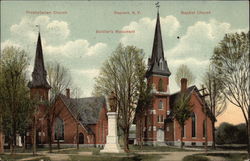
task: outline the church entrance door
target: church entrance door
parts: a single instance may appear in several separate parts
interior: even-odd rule
[[[79,136],[79,144],[84,144],[84,137],[83,133],[80,133]]]
[[[160,129],[158,129],[157,132],[157,141],[160,142],[164,142],[164,130]]]

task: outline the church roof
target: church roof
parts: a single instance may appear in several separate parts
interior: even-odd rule
[[[180,91],[175,93],[171,95],[170,96],[170,109],[172,109],[175,105],[175,103],[177,99],[180,94]],[[190,95],[194,92],[196,92],[201,99],[201,95],[198,89],[195,85],[192,86],[188,87],[186,92],[187,92],[188,95]],[[214,116],[206,103],[205,102],[205,106],[208,112],[208,115],[211,119],[216,120],[215,116]],[[169,119],[173,119],[173,111],[171,110]]]
[[[29,82],[28,85],[29,88],[45,88],[50,89],[51,87],[47,81],[47,73],[44,66],[43,52],[42,47],[42,45],[40,33],[39,31],[38,37],[36,49],[36,53],[34,67],[32,74],[32,81]]]
[[[164,58],[164,50],[162,40],[161,28],[160,21],[159,12],[157,12],[157,17],[155,30],[153,46],[151,58],[149,58],[148,63],[148,69],[146,75],[148,77],[153,74],[156,74],[166,76],[170,76],[171,74],[170,70],[169,70],[167,62]]]
[[[60,96],[65,104],[69,109],[72,114],[73,114],[75,118],[78,118],[79,115],[79,118],[80,122],[84,125],[96,124],[97,123],[99,119],[99,115],[102,108],[106,103],[105,97],[96,97],[78,98],[68,98],[64,95],[61,94]]]

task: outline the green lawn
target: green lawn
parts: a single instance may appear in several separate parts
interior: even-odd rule
[[[27,158],[30,157],[34,157],[34,155],[30,154],[2,154],[4,155],[0,155],[1,160],[8,161],[13,161],[19,159]]]
[[[247,155],[245,152],[244,154],[240,153],[209,153],[211,154],[207,154],[207,156],[214,156],[223,157],[227,160],[225,161],[243,161],[247,159]],[[206,155],[205,153],[204,155]]]
[[[131,151],[134,152],[142,151],[143,152],[151,151],[154,152],[166,152],[181,151],[192,151],[190,150],[181,149],[177,147],[163,146],[142,146],[142,148],[139,146],[131,145],[133,146],[129,146]]]
[[[113,155],[115,154],[110,155],[106,154],[104,155],[100,154],[102,155],[85,156],[77,155],[70,155],[70,161],[112,161],[110,160],[115,161],[159,161],[160,157],[159,155],[126,155],[119,155],[121,154]]]
[[[190,155],[185,157],[184,157],[182,161],[210,161],[210,159],[204,156],[196,155]]]
[[[92,152],[94,154],[98,154],[100,150],[100,148],[88,147],[82,147],[81,149],[80,147],[78,151],[76,148],[72,149],[73,148],[69,149],[62,149],[58,151],[59,150],[54,150],[53,153],[66,154],[78,154],[78,152]]]

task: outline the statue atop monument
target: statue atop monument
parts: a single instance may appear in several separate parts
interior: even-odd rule
[[[109,112],[116,112],[117,110],[117,99],[116,94],[112,91],[108,99],[109,101],[109,105],[110,107]]]

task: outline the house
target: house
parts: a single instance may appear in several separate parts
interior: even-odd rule
[[[162,40],[161,28],[160,21],[159,10],[157,16],[154,38],[152,53],[151,58],[148,59],[148,69],[146,73],[147,83],[153,87],[152,92],[153,96],[151,104],[141,110],[141,109],[137,110],[135,115],[136,129],[136,141],[138,144],[159,145],[180,145],[181,133],[180,127],[178,123],[173,116],[173,108],[180,92],[184,91],[188,93],[191,98],[190,102],[193,106],[193,112],[190,118],[186,122],[184,129],[184,136],[183,140],[185,145],[190,146],[200,146],[204,144],[205,140],[205,122],[207,119],[207,133],[208,145],[212,145],[212,124],[211,120],[216,118],[211,114],[206,118],[206,116],[203,109],[209,110],[203,102],[201,95],[198,90],[196,86],[187,87],[187,80],[182,78],[181,83],[181,89],[178,93],[170,94],[169,79],[171,73],[168,67],[167,61],[164,57],[164,50]]]
[[[77,143],[77,133],[79,137],[79,144],[85,145],[98,146],[103,146],[106,142],[106,137],[108,132],[107,125],[108,127],[107,118],[107,99],[104,97],[73,98],[70,97],[70,89],[66,89],[66,94],[59,94],[54,101],[53,108],[53,115],[51,116],[53,121],[52,132],[52,143],[57,143],[58,141],[62,144],[66,144],[69,145]],[[41,37],[39,32],[37,44],[34,68],[32,75],[32,80],[27,84],[30,89],[30,94],[31,98],[37,98],[42,102],[38,107],[37,113],[36,142],[43,145],[49,143],[48,131],[48,121],[46,116],[48,107],[45,103],[49,98],[49,91],[51,87],[47,81],[47,73],[45,69],[44,64]],[[33,135],[32,131],[27,133],[27,142],[31,144]]]

